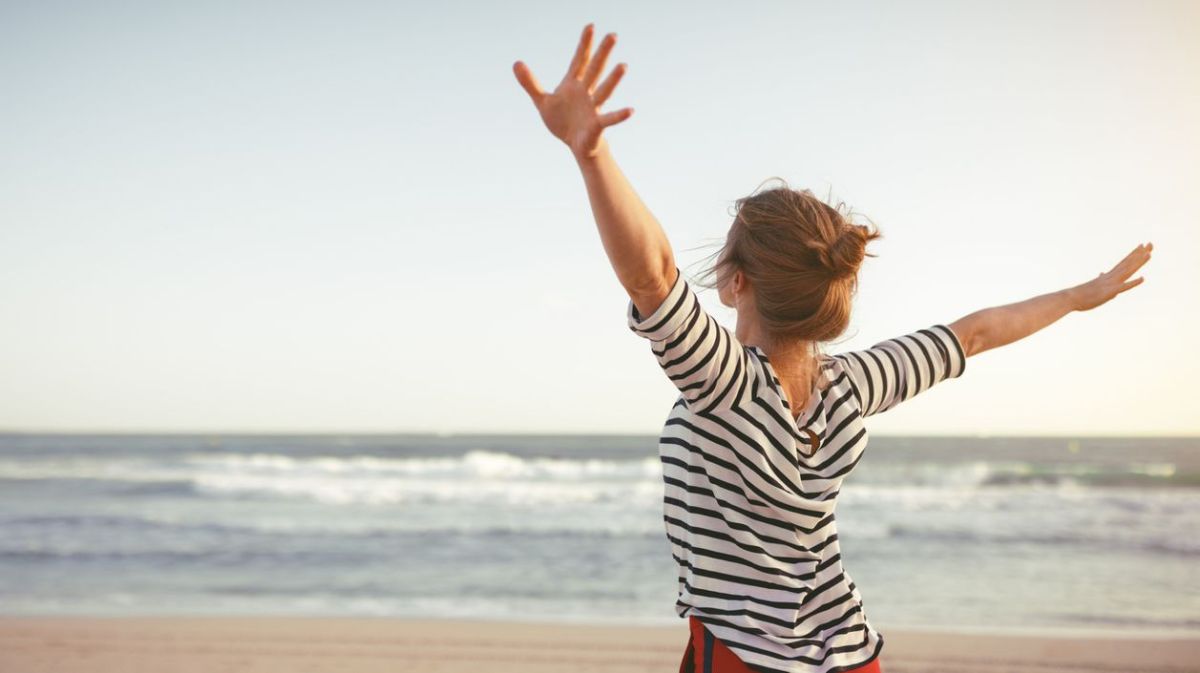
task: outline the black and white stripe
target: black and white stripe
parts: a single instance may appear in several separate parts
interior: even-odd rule
[[[626,317],[631,330],[650,341],[654,358],[681,394],[667,418],[658,444],[664,480],[663,516],[667,537],[679,570],[676,612],[681,617],[696,616],[752,669],[765,672],[839,673],[870,662],[882,649],[883,636],[869,624],[859,591],[841,563],[834,508],[843,481],[859,462],[868,443],[864,417],[887,410],[946,379],[962,375],[966,357],[957,336],[945,325],[935,324],[861,350],[827,356],[821,363],[826,384],[797,421],[767,355],[759,347],[743,345],[703,308],[677,267],[677,278],[662,305],[644,319],[630,301]],[[817,438],[815,452],[809,431]]]
[[[889,409],[923,391],[939,381],[960,376],[965,366],[965,355],[961,344],[950,328],[940,323],[908,334],[883,341],[866,350],[843,353],[833,356],[842,361],[854,382],[864,416],[869,416]]]

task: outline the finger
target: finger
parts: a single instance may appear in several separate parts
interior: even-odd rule
[[[1129,266],[1140,252],[1142,247],[1139,245],[1125,256],[1111,268],[1110,273],[1118,274],[1127,277],[1129,273],[1124,273]]]
[[[1118,294],[1139,285],[1144,281],[1144,277],[1140,276],[1139,277],[1129,281],[1125,283],[1118,289],[1117,294]]]
[[[513,70],[516,77],[521,85],[536,105],[540,106],[541,102],[545,95],[544,91],[526,64],[520,61],[516,61],[513,66]]]
[[[1143,245],[1139,245],[1121,261],[1118,265],[1121,269],[1121,274],[1122,278],[1126,278],[1131,275],[1148,261],[1150,256],[1149,250]]]
[[[589,63],[583,76],[583,81],[589,90],[593,88],[595,83],[603,69],[610,53],[615,45],[616,37],[614,33],[609,33],[602,41],[596,53]]]
[[[628,107],[601,115],[597,118],[601,128],[604,128],[621,122],[629,118],[633,114],[633,109]]]
[[[611,95],[617,84],[621,79],[628,68],[625,63],[618,63],[612,70],[602,83],[597,87],[593,95],[593,101],[598,108],[605,103]]]
[[[577,79],[581,77],[588,60],[588,56],[590,52],[593,32],[594,28],[592,23],[588,23],[584,28],[572,60],[567,71],[566,77]]]

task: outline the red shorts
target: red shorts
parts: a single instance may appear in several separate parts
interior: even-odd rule
[[[689,620],[690,636],[678,673],[754,673],[754,671],[738,658],[722,641],[718,639],[695,617],[691,616]],[[843,673],[882,673],[878,656],[869,663],[861,667],[847,670]]]

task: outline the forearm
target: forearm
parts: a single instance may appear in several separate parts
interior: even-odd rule
[[[967,356],[1008,344],[1028,336],[1055,322],[1067,314],[1075,310],[1078,304],[1077,287],[1044,294],[1019,302],[983,309],[970,314],[948,325],[962,341]]]
[[[622,286],[628,290],[639,290],[660,285],[664,279],[669,280],[675,264],[670,244],[661,226],[636,193],[614,160],[606,142],[602,140],[599,150],[590,157],[575,156],[585,182],[591,206],[605,251]]]

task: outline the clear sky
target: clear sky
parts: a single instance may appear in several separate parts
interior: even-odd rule
[[[0,428],[9,430],[658,433],[677,393],[624,319],[628,301],[601,247],[582,180],[566,147],[548,134],[510,68],[520,58],[550,88],[561,78],[584,24],[619,34],[611,64],[630,66],[607,109],[634,106],[634,117],[607,132],[614,156],[668,233],[683,272],[693,279],[728,229],[732,204],[771,175],[847,202],[884,232],[865,264],[851,328],[828,352],[860,348],[911,330],[1080,283],[1109,268],[1140,242],[1155,243],[1143,284],[1093,311],[1073,314],[1020,342],[970,358],[964,374],[872,420],[875,434],[1194,434],[1200,432],[1200,234],[1200,4],[1192,2],[565,3],[547,2],[3,3],[0,10]],[[736,317],[705,290],[702,303],[730,328]]]

